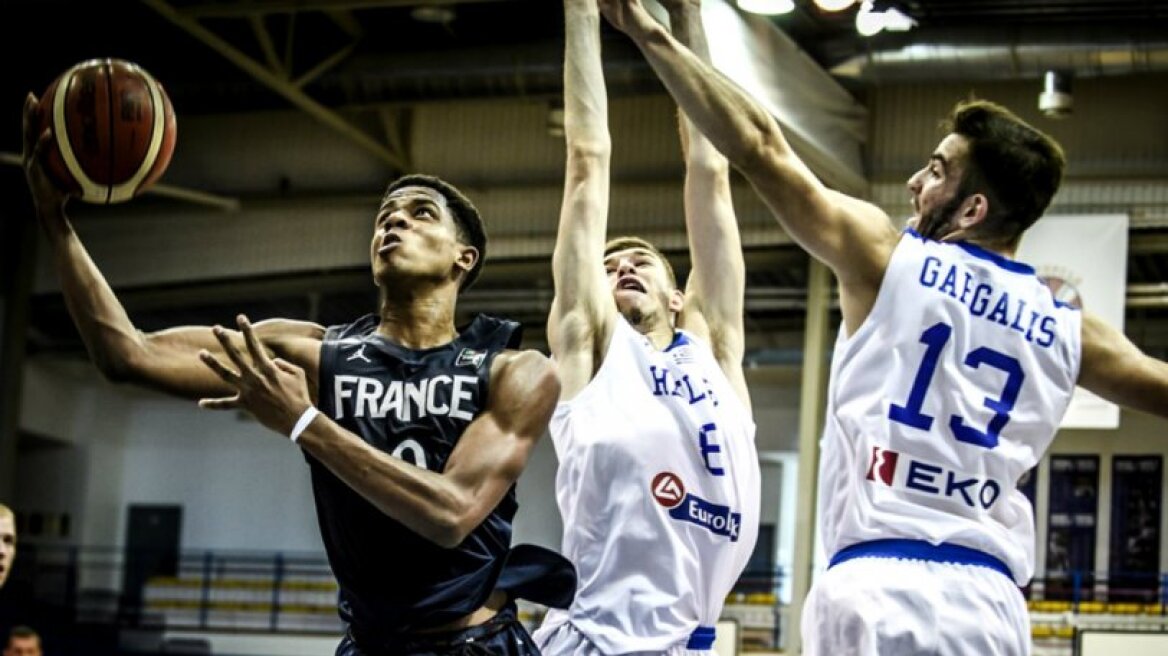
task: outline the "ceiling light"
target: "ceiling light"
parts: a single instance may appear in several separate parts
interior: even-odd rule
[[[890,8],[883,12],[884,28],[889,31],[900,32],[907,31],[917,24],[912,18],[895,8]]]
[[[793,11],[795,7],[794,0],[737,0],[737,4],[742,10],[753,13],[767,15],[776,15],[785,14]]]
[[[1073,97],[1071,93],[1072,74],[1067,71],[1052,71],[1045,72],[1043,90],[1040,94],[1038,100],[1038,106],[1044,115],[1053,118],[1065,118],[1073,112]]]
[[[854,4],[855,0],[815,0],[815,4],[822,10],[832,12],[843,10]]]
[[[414,20],[421,22],[439,24],[445,25],[451,23],[456,17],[454,10],[452,8],[441,6],[418,6],[411,11],[411,15]]]
[[[917,24],[913,19],[897,9],[893,8],[880,12],[874,11],[872,0],[864,0],[856,16],[856,29],[862,36],[870,37],[884,30],[901,32],[909,30]]]
[[[873,36],[885,28],[883,13],[874,12],[871,0],[864,0],[859,11],[856,16],[856,30],[863,36],[868,37]]]

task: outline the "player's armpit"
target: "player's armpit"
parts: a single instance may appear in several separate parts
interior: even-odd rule
[[[1079,380],[1080,385],[1108,400],[1127,407],[1163,417],[1168,417],[1168,364],[1143,353],[1121,332],[1091,313],[1083,312],[1081,333],[1081,362]]]

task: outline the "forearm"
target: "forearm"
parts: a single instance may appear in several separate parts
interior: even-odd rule
[[[1131,381],[1109,399],[1123,404],[1132,409],[1163,418],[1168,418],[1168,364],[1145,355],[1139,365],[1140,371],[1126,379]]]
[[[566,167],[564,193],[552,264],[554,283],[561,307],[572,308],[594,297],[601,274],[600,270],[607,216],[611,143],[607,125],[607,99],[601,61],[599,31],[600,18],[593,0],[564,0],[565,25],[564,97],[566,152]]]
[[[297,443],[346,484],[386,515],[398,521],[423,537],[443,547],[455,547],[464,537],[460,527],[469,502],[454,486],[441,475],[415,466],[378,450],[326,417],[320,414],[299,438]]]
[[[687,163],[687,171],[715,179],[720,176],[728,178],[729,166],[726,160],[687,117],[684,111],[679,111],[679,127]],[[702,21],[700,0],[683,0],[669,6],[670,25],[673,36],[681,44],[686,47],[704,63],[711,64],[708,42]]]
[[[706,239],[719,239],[727,232],[734,238],[727,255],[741,260],[737,234],[737,227],[731,204],[729,184],[729,166],[725,157],[717,151],[705,136],[688,118],[684,111],[679,111],[679,126],[686,155],[685,197],[687,210],[686,214],[691,236]],[[710,54],[701,14],[701,0],[682,0],[669,6],[671,29],[675,38],[705,64],[710,64]]]
[[[745,284],[745,273],[740,240],[730,192],[728,162],[683,113],[679,110],[679,126],[686,154],[686,172],[684,190],[686,224],[692,264],[687,294],[693,308],[700,313],[716,351],[726,351],[728,342],[739,343]],[[701,14],[701,0],[675,0],[668,5],[672,35],[705,63],[710,63],[709,50]]]
[[[1132,409],[1163,417],[1168,417],[1168,363],[1146,355],[1122,332],[1092,313],[1083,311],[1081,324],[1082,350],[1078,384],[1105,399]]]
[[[64,212],[63,206],[39,208],[40,221],[51,250],[67,308],[92,359],[102,372],[112,379],[123,380],[130,377],[133,363],[143,350],[145,345],[143,337],[135,328],[118,299],[78,238]]]
[[[197,355],[201,349],[222,355],[222,350],[209,327],[192,326],[171,329],[145,335],[135,327],[118,298],[74,231],[61,206],[49,208],[38,208],[41,224],[50,246],[66,306],[92,360],[105,377],[116,382],[133,382],[182,397],[194,399],[223,394],[231,390],[199,362]]]
[[[600,18],[593,0],[564,0],[565,24],[564,92],[565,132],[569,159],[574,155],[607,156],[611,148],[607,121],[608,105],[602,66],[599,32]]]
[[[634,30],[630,35],[686,115],[709,141],[736,166],[748,169],[767,149],[778,150],[777,155],[794,155],[771,116],[747,94],[671,36],[661,25],[653,24]]]

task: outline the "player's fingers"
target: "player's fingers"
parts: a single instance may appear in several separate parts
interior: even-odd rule
[[[35,148],[38,136],[33,126],[36,121],[37,115],[37,107],[38,103],[35,95],[30,92],[26,97],[22,119],[23,148],[22,157],[26,162]]]
[[[229,359],[235,364],[239,371],[240,376],[245,375],[250,369],[250,367],[243,357],[241,353],[232,340],[229,332],[221,326],[215,325],[212,330],[215,337],[217,338]]]
[[[37,136],[27,161],[31,164],[40,162],[42,154],[46,148],[50,148],[53,137],[52,131],[47,127]]]
[[[206,350],[202,350],[199,354],[201,361],[224,381],[233,386],[239,386],[241,377],[238,373],[230,369],[221,362]]]
[[[250,354],[252,361],[256,368],[262,371],[267,372],[272,370],[271,362],[266,352],[260,344],[248,319],[244,314],[237,315],[237,324],[244,337],[245,344]]]
[[[199,407],[204,409],[221,410],[236,409],[240,407],[240,398],[238,394],[230,397],[200,399],[198,403]]]

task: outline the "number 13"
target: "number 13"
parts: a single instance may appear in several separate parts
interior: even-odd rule
[[[955,438],[959,441],[991,449],[997,446],[1000,434],[1010,419],[1009,414],[1016,402],[1025,376],[1017,359],[987,347],[979,347],[965,356],[964,365],[977,369],[984,364],[1005,372],[1007,376],[1005,384],[998,399],[985,397],[984,406],[995,412],[984,432],[966,424],[962,417],[956,415],[950,416],[949,427]],[[891,420],[922,430],[930,430],[934,418],[921,412],[927,391],[936,370],[941,352],[951,336],[952,327],[940,321],[923,332],[920,340],[927,348],[904,406],[894,404],[890,407],[888,415]]]

